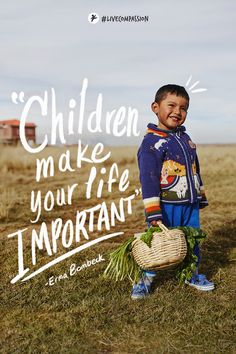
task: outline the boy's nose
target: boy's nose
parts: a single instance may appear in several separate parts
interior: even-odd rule
[[[174,113],[178,115],[181,115],[181,112],[180,107],[176,106],[175,105]]]

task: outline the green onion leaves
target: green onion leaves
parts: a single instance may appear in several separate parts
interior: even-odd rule
[[[107,267],[104,272],[104,277],[112,279],[116,281],[120,281],[127,278],[133,282],[137,282],[142,272],[141,268],[138,265],[135,261],[131,252],[132,248],[132,244],[136,237],[131,237],[109,255],[110,261]],[[194,272],[196,271],[196,263],[198,259],[196,255],[194,255],[194,247],[196,243],[199,243],[205,239],[206,235],[200,228],[187,227],[174,227],[181,230],[184,232],[187,243],[188,249],[187,254],[183,262],[178,266],[176,275],[180,283],[183,283],[185,279],[189,280]],[[151,243],[154,232],[161,232],[161,229],[158,227],[150,227],[146,232],[141,235],[140,239],[144,242],[151,248]]]

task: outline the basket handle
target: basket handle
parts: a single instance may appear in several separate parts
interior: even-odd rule
[[[162,223],[158,224],[158,225],[164,233],[168,236],[169,235],[169,231],[168,228],[163,224]]]

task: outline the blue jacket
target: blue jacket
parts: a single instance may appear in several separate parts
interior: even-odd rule
[[[149,222],[153,220],[158,220],[162,219],[161,207],[161,203],[182,204],[200,202],[200,209],[208,205],[205,195],[202,180],[200,174],[200,170],[199,163],[196,151],[196,146],[185,132],[186,128],[182,126],[173,131],[159,129],[156,125],[150,123],[147,128],[147,132],[138,151],[138,161],[140,173],[140,180],[142,188],[142,195],[145,209],[146,219]]]

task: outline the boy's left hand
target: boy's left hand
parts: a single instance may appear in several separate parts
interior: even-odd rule
[[[162,221],[160,220],[153,220],[152,222],[151,220],[151,225],[154,226],[159,226],[157,225],[162,224]]]

